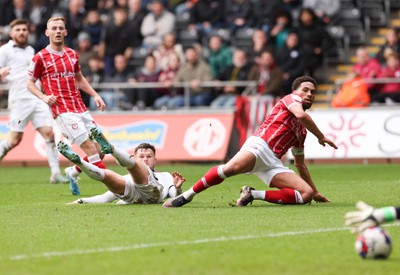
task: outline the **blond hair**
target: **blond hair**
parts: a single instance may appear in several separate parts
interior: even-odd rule
[[[47,23],[46,25],[48,29],[49,27],[49,23],[56,21],[63,21],[65,25],[65,19],[62,17],[52,17],[48,19]]]

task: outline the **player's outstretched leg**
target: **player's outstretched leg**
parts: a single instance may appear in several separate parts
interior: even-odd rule
[[[76,164],[80,164],[81,162],[79,155],[72,151],[69,146],[65,143],[61,141],[60,141],[57,146],[59,152],[67,158],[67,159]],[[72,172],[71,169],[75,169],[72,167],[68,167],[65,169],[65,173],[68,179],[70,186],[70,190],[73,195],[80,195],[80,189],[78,183],[78,177],[76,176],[72,176]]]
[[[101,149],[104,154],[109,154],[113,152],[113,147],[111,143],[107,140],[100,129],[96,128],[92,128],[90,131],[90,138],[94,140],[99,144]]]
[[[81,160],[78,154],[71,150],[70,146],[62,141],[61,140],[58,144],[58,151],[65,157],[73,163],[76,164],[80,164],[81,162]]]

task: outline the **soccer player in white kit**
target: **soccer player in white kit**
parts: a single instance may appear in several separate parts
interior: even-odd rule
[[[93,97],[98,109],[102,111],[105,109],[105,103],[82,74],[79,62],[79,56],[77,52],[70,48],[64,46],[64,38],[67,34],[64,17],[53,17],[48,20],[45,33],[49,40],[49,45],[40,51],[33,57],[28,74],[28,90],[50,106],[54,117],[64,137],[68,139],[70,143],[78,145],[87,155],[86,159],[91,163],[101,168],[105,168],[99,146],[89,138],[89,130],[96,126],[95,122],[84,104],[78,87],[83,91]],[[65,171],[70,183],[71,191],[73,195],[79,195],[78,176],[81,171],[76,165],[72,167],[68,167]],[[36,80],[40,80],[44,93],[35,85]]]
[[[317,83],[312,77],[303,76],[294,80],[292,87],[292,93],[284,97],[276,104],[255,133],[247,139],[238,153],[224,165],[214,166],[195,184],[181,195],[165,202],[163,206],[167,208],[172,207],[180,207],[190,202],[194,196],[210,187],[221,183],[228,177],[244,173],[253,173],[267,185],[280,190],[267,190],[257,191],[248,186],[242,187],[240,198],[236,201],[236,206],[245,206],[255,199],[281,204],[304,204],[314,200],[318,202],[329,202],[330,200],[321,194],[317,189],[312,179],[304,160],[304,146],[307,130],[316,136],[321,146],[327,144],[336,149],[335,143],[325,136],[319,129],[312,119],[305,111],[311,107],[314,101]],[[300,175],[284,166],[280,159],[291,147],[294,158],[294,163]]]
[[[27,20],[23,19],[15,19],[10,24],[10,34],[11,40],[0,48],[0,76],[5,77],[9,85],[8,108],[10,109],[9,120],[9,127],[10,131],[6,140],[0,142],[0,161],[5,157],[8,152],[20,144],[23,137],[24,130],[27,125],[31,121],[36,130],[41,134],[45,141],[47,157],[51,172],[50,183],[67,183],[68,179],[61,175],[58,157],[58,152],[55,143],[53,128],[53,118],[49,106],[30,93],[27,89],[26,84],[26,78],[30,62],[35,53],[33,48],[27,44],[29,35],[29,24]]]
[[[109,191],[101,195],[85,198],[81,198],[68,204],[94,204],[111,202],[120,199],[119,204],[148,204],[161,203],[165,198],[174,197],[181,193],[181,187],[185,179],[180,173],[174,172],[171,174],[167,172],[155,172],[154,169],[156,162],[156,151],[153,145],[146,143],[142,143],[135,148],[133,157],[124,150],[112,145],[104,136],[99,129],[93,128],[91,131],[91,137],[99,143],[104,154],[111,154],[121,166],[125,167],[129,173],[123,176],[109,169],[101,169],[83,160],[74,152],[70,148],[66,143],[60,143],[58,148],[61,154],[74,163],[92,179],[103,182],[108,187]]]

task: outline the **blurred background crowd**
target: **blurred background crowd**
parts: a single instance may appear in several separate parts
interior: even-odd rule
[[[38,51],[47,46],[48,40],[44,33],[48,18],[52,16],[63,16],[66,20],[67,30],[66,45],[73,48],[79,53],[82,72],[92,84],[107,83],[159,83],[160,87],[137,89],[97,89],[105,100],[110,110],[155,109],[172,109],[184,106],[185,102],[182,87],[174,84],[182,82],[190,83],[190,106],[209,106],[213,108],[229,108],[234,106],[237,95],[249,92],[245,85],[217,85],[213,87],[200,85],[208,81],[256,81],[256,93],[268,99],[275,99],[291,92],[290,85],[295,78],[306,73],[323,83],[326,71],[322,70],[325,58],[336,58],[339,54],[337,43],[327,26],[340,25],[344,2],[350,2],[356,7],[358,1],[319,0],[148,0],[0,0],[0,35],[2,44],[8,41],[8,24],[15,18],[27,18],[30,22],[31,37],[28,42]],[[373,56],[363,48],[357,49],[357,61],[348,77],[400,77],[399,53],[400,47],[398,30],[392,27],[387,34],[387,40],[377,54]],[[379,102],[400,102],[400,83],[391,83],[391,87],[373,86],[372,100]],[[93,103],[83,94],[86,105],[93,108]]]

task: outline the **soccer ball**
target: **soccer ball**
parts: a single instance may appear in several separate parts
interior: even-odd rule
[[[367,259],[384,259],[388,258],[390,254],[392,249],[392,245],[391,238],[388,232],[382,228],[378,226],[374,226],[367,229],[362,232],[357,236],[355,244],[355,250],[362,258]]]

